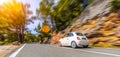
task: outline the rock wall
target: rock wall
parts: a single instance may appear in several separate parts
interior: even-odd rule
[[[67,28],[65,30],[66,33],[72,31],[78,31],[86,33],[88,32],[86,32],[89,28],[84,29],[84,31],[81,31],[81,26],[85,24],[86,23],[91,22],[89,21],[97,18],[100,18],[106,14],[110,13],[110,6],[109,8],[110,2],[113,0],[95,0],[92,4],[87,7],[86,8],[81,14],[81,15],[76,18],[77,19],[74,23],[73,25],[73,23]],[[94,23],[94,25],[95,25],[95,24]],[[97,29],[97,28],[96,27],[96,29]]]

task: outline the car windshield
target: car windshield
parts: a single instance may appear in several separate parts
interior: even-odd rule
[[[83,35],[82,33],[76,33],[76,35],[80,36],[84,36]]]

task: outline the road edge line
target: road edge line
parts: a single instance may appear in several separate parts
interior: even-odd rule
[[[74,50],[78,51],[86,52],[91,53],[100,54],[110,56],[120,57],[120,55],[118,54],[114,54],[105,52],[93,51],[84,50],[80,49],[81,50],[76,49]],[[62,47],[66,49],[70,49],[71,48],[68,48]],[[57,48],[62,48],[60,47],[59,47]],[[74,49],[72,49],[73,51]]]
[[[16,56],[23,48],[26,44],[25,44],[16,51],[9,56],[10,57],[16,57]]]
[[[92,51],[80,50],[78,51],[80,51],[92,53],[100,54],[112,56],[120,57],[120,55],[116,54],[108,53],[104,52]]]

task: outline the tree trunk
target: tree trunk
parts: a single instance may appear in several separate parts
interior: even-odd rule
[[[17,37],[19,42],[22,43],[24,42],[24,32],[25,28],[24,25],[22,25],[17,28],[16,29]]]
[[[17,27],[16,30],[17,39],[20,43],[19,33],[19,29]]]

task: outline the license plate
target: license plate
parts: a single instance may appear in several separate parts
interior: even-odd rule
[[[82,38],[82,40],[86,40],[86,38]]]

